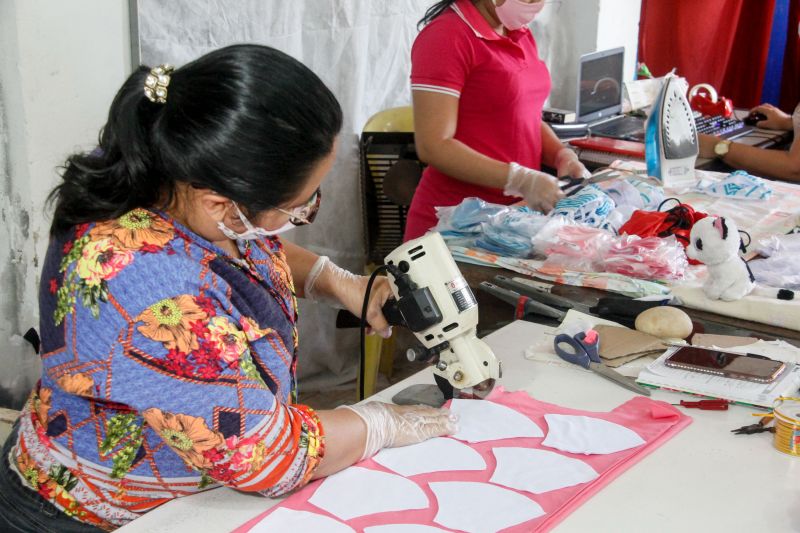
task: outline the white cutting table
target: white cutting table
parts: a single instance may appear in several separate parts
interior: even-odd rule
[[[580,507],[555,528],[555,532],[669,532],[682,531],[725,532],[800,532],[800,459],[779,453],[773,448],[770,434],[735,436],[729,430],[757,421],[749,414],[755,410],[732,405],[728,411],[685,411],[695,419],[690,426],[621,475]],[[526,360],[523,356],[524,349],[552,332],[552,328],[519,320],[484,338],[503,364],[503,378],[498,382],[508,390],[525,390],[537,399],[577,409],[608,411],[632,397],[633,393],[583,369]],[[229,532],[279,502],[225,488],[218,488],[170,502],[118,530],[122,533]],[[415,383],[433,383],[432,371],[428,368],[372,397],[387,401],[403,388]],[[652,398],[676,403],[688,396],[659,390],[653,392]]]

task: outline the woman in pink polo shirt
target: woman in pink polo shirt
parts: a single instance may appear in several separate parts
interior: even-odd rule
[[[552,130],[541,121],[541,111],[552,84],[547,67],[539,57],[535,41],[527,26],[543,6],[543,0],[442,0],[430,7],[420,22],[424,27],[413,44],[411,77],[417,150],[420,158],[428,163],[409,210],[405,234],[405,240],[419,237],[436,224],[435,207],[455,205],[467,197],[476,196],[495,203],[511,204],[522,198],[533,208],[549,212],[562,195],[555,178],[540,171],[543,163],[556,169],[559,176],[587,176],[588,172],[571,150],[564,148]]]

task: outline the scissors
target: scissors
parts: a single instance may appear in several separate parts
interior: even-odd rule
[[[651,391],[637,383],[634,378],[622,375],[602,363],[599,354],[599,334],[591,329],[585,332],[581,332],[573,336],[568,334],[560,334],[555,337],[554,348],[559,357],[571,363],[576,364],[590,370],[611,381],[633,392],[647,396],[651,396]]]
[[[565,176],[559,178],[559,185],[561,189],[567,197],[574,195],[588,185],[622,177],[622,174],[618,171],[614,169],[608,169],[597,173],[588,178]]]

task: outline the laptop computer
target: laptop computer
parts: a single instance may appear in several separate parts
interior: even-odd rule
[[[611,49],[582,55],[579,62],[577,98],[577,108],[578,122],[588,124],[590,135],[644,142],[644,118],[621,115],[623,94],[624,47]]]

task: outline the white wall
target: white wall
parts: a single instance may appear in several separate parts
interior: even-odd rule
[[[24,395],[38,376],[37,359],[30,349],[11,337],[25,332],[31,326],[38,328],[37,296],[40,268],[47,245],[49,220],[44,211],[45,197],[58,181],[56,169],[70,152],[93,146],[114,94],[130,70],[130,53],[127,0],[0,0],[0,219],[3,223],[0,231],[0,390],[12,389],[18,399]],[[0,392],[0,404],[9,401]]]
[[[623,46],[625,50],[624,80],[633,80],[636,68],[641,0],[556,0],[548,3],[532,25],[533,31],[540,49],[540,54],[550,68],[553,84],[549,105],[558,108],[575,110],[576,102],[578,58],[583,54]]]

